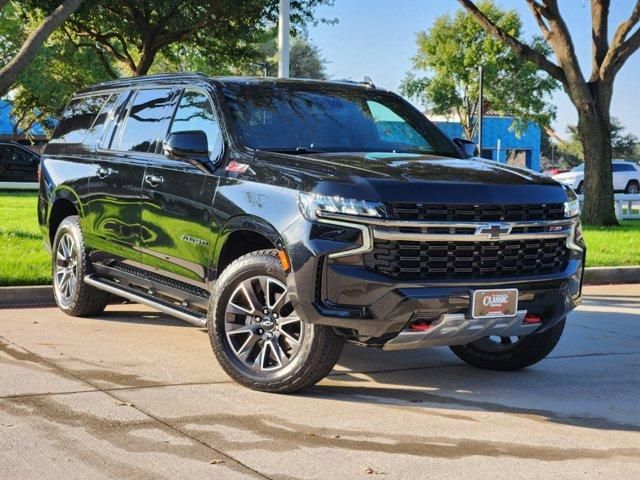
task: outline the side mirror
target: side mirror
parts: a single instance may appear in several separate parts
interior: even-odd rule
[[[471,157],[476,155],[477,145],[476,143],[470,140],[465,139],[461,138],[454,138],[453,141],[466,155]]]
[[[163,153],[166,155],[180,158],[196,160],[200,162],[209,162],[208,142],[206,133],[202,131],[183,131],[171,133],[163,145]]]

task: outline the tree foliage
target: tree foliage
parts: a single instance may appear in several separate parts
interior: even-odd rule
[[[65,28],[77,46],[94,49],[106,65],[117,64],[118,68],[110,72],[114,77],[122,74],[143,75],[149,73],[158,54],[175,63],[180,63],[179,55],[185,51],[194,59],[221,68],[249,62],[258,55],[255,39],[277,18],[279,0],[97,0],[83,5]],[[291,0],[291,23],[294,29],[304,29],[306,25],[314,21],[314,11],[318,5],[331,4],[332,0]],[[184,46],[186,50],[174,48],[178,45]]]
[[[541,69],[560,82],[577,110],[578,116],[578,128],[585,155],[585,203],[582,220],[589,224],[605,226],[618,224],[615,215],[613,202],[612,159],[612,126],[610,110],[614,83],[617,74],[630,57],[640,48],[640,0],[636,2],[629,16],[616,27],[611,36],[609,32],[609,17],[611,0],[590,0],[591,14],[591,41],[592,51],[590,72],[582,72],[571,33],[560,9],[559,0],[526,0],[544,38],[554,54],[556,62],[525,43],[484,14],[473,0],[458,0],[485,31],[506,44],[519,56],[534,63]],[[571,2],[562,2],[565,7]]]
[[[9,97],[12,105],[12,114],[10,118],[15,139],[24,132],[28,132],[34,124],[40,123],[46,128],[53,128],[52,119],[59,116],[70,96],[77,90],[87,85],[107,79],[108,75],[94,51],[88,50],[79,50],[69,43],[63,33],[59,29],[51,35],[11,88]],[[33,9],[15,2],[6,6],[0,13],[0,60],[11,57],[20,46],[29,33],[40,24],[45,13],[39,9]]]
[[[299,36],[291,39],[290,52],[290,70],[289,75],[293,78],[305,78],[322,80],[327,79],[326,66],[326,60],[323,56],[318,46],[314,45],[309,39],[303,36]],[[270,76],[277,76],[279,56],[278,54],[277,33],[274,29],[266,31],[262,41],[258,44],[258,49],[260,53],[261,60],[253,62],[245,73]]]
[[[640,140],[637,136],[630,132],[627,132],[625,128],[616,118],[611,118],[611,131],[612,155],[614,159],[636,160],[640,160],[639,154]],[[565,156],[565,162],[571,166],[584,162],[585,158],[583,144],[580,131],[576,125],[568,125],[569,140],[558,144],[558,154]]]
[[[402,83],[401,89],[404,94],[420,101],[436,115],[455,115],[460,119],[466,139],[473,139],[476,133],[479,98],[478,66],[483,66],[485,86],[484,93],[484,111],[492,113],[513,116],[515,120],[513,127],[517,132],[526,127],[526,121],[534,121],[543,126],[548,126],[555,115],[555,107],[548,102],[548,94],[559,87],[558,82],[529,62],[521,58],[503,43],[484,31],[468,12],[461,10],[452,15],[446,14],[437,18],[429,30],[418,32],[416,40],[418,50],[413,60],[413,68]],[[477,7],[501,29],[508,31],[516,38],[521,38],[522,22],[516,11],[500,9],[490,0],[483,0]],[[549,55],[549,49],[539,37],[530,44],[532,48],[544,55]]]
[[[71,16],[81,4],[82,0],[65,0],[61,3],[55,2],[43,10],[41,3],[51,3],[49,2],[33,2],[32,7],[36,14],[46,11],[39,23],[32,28],[28,35],[18,41],[16,37],[12,37],[9,49],[14,48],[14,52],[8,56],[5,50],[2,66],[0,68],[0,96],[4,95],[12,86],[37,55],[38,51],[51,34]],[[5,0],[0,0],[0,20],[5,23],[5,13],[11,15],[14,9],[13,4]]]

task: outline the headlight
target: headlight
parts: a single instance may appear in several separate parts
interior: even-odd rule
[[[338,196],[329,196],[314,194],[300,193],[299,198],[299,204],[301,212],[306,219],[312,220],[325,214],[338,214],[369,217],[386,218],[386,210],[384,204],[380,202],[375,202],[345,198]]]
[[[565,218],[569,218],[577,216],[580,214],[580,207],[578,199],[574,199],[564,203],[564,214]]]

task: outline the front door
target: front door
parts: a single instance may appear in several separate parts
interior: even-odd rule
[[[142,241],[143,263],[155,267],[157,273],[188,283],[200,285],[207,281],[209,261],[213,244],[212,233],[213,212],[212,207],[218,178],[211,173],[211,167],[222,153],[222,141],[220,131],[209,96],[204,90],[186,89],[182,93],[169,133],[191,131],[203,131],[207,136],[211,164],[164,156],[156,157],[149,165],[145,173],[142,191]]]

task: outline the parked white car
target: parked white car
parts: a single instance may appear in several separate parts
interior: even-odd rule
[[[640,193],[640,167],[635,162],[620,160],[613,160],[613,187],[615,192],[623,192],[629,194],[636,194]],[[554,175],[553,179],[570,187],[580,194],[584,194],[584,164],[574,167],[571,171]]]

